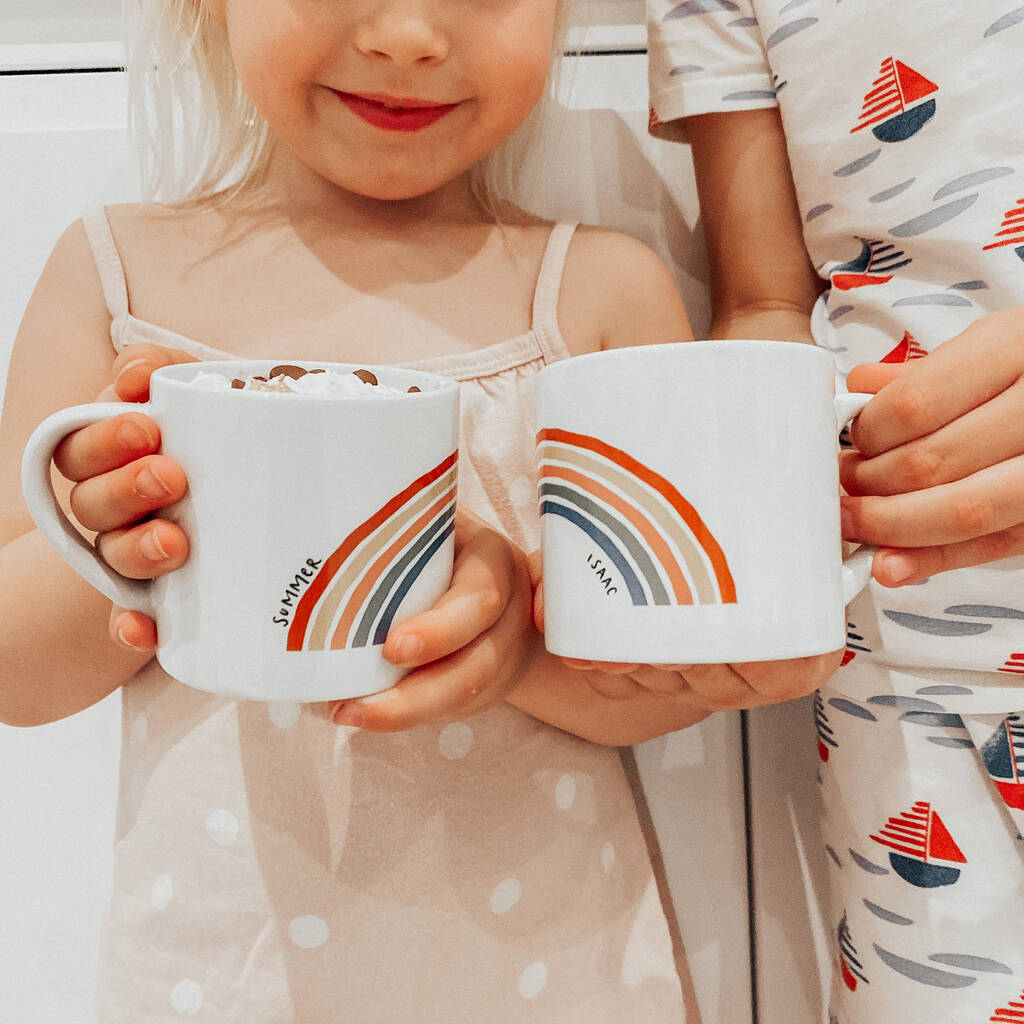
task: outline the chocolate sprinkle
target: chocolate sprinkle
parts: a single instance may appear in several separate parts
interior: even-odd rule
[[[314,374],[319,374],[328,372],[322,368],[315,368],[307,372]]]
[[[289,364],[281,364],[272,368],[268,373],[271,378],[279,376],[286,376],[293,379],[298,379],[306,375],[308,371],[301,367]]]
[[[245,385],[245,381],[237,378],[231,380],[231,385],[232,389],[244,389]]]
[[[421,393],[421,389],[417,386],[414,385],[409,388],[407,393]]]
[[[360,369],[353,371],[353,374],[366,383],[374,386],[378,385],[378,379],[371,371],[364,369]]]

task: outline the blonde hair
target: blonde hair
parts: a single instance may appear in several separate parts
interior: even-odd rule
[[[272,149],[272,134],[252,101],[245,95],[235,72],[225,27],[211,16],[207,0],[124,0],[130,43],[128,55],[130,122],[139,152],[144,198],[179,204],[200,204],[227,201],[264,179]],[[471,169],[471,190],[483,209],[496,219],[504,202],[515,202],[524,185],[520,178],[524,157],[546,118],[567,32],[569,0],[558,0],[548,86],[529,117],[505,142]]]

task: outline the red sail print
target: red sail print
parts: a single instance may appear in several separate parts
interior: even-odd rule
[[[879,361],[883,363],[901,364],[924,357],[929,354],[908,331],[904,335],[901,341]]]
[[[1016,200],[1016,205],[1005,213],[1000,229],[995,234],[993,242],[983,247],[984,251],[1010,245],[1020,246],[1024,245],[1024,198]]]
[[[863,972],[863,966],[858,957],[858,952],[852,941],[846,914],[844,914],[837,930],[837,938],[839,949],[839,963],[841,976],[845,985],[851,992],[857,989],[858,981],[868,983],[868,979]]]
[[[1024,1019],[1024,991],[1023,989],[1018,1000],[1009,1000],[1006,1005],[995,1010],[989,1020],[990,1024],[1020,1024]]]
[[[856,126],[851,130],[851,134],[902,114],[909,105],[937,91],[938,86],[916,71],[890,56],[881,63],[879,75],[872,83],[872,87],[865,95],[859,120]]]
[[[1017,674],[1024,674],[1024,652],[1019,652],[1011,654],[1002,667],[997,670],[1001,672]]]

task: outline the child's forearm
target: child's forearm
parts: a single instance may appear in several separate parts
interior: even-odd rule
[[[715,313],[708,335],[713,339],[762,339],[799,342],[812,344],[809,315],[805,310],[779,303],[733,309]]]
[[[152,656],[117,645],[107,632],[111,604],[68,566],[36,529],[0,547],[0,620],[0,722],[16,726],[32,726],[54,721],[93,705],[128,680]]]
[[[692,725],[708,716],[708,712],[695,704],[690,698],[644,690],[629,698],[613,699],[601,695],[588,683],[591,672],[570,668],[544,649],[542,637],[534,633],[521,681],[506,699],[514,706],[540,720],[588,740],[605,745],[623,746],[641,742]]]

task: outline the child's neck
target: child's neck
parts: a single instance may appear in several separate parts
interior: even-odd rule
[[[321,228],[342,227],[347,231],[363,231],[374,234],[414,235],[424,230],[436,230],[445,224],[454,225],[479,224],[490,220],[472,193],[469,171],[426,194],[399,200],[377,199],[349,191],[317,174],[285,152],[278,151],[271,160],[266,178],[259,188],[258,203],[265,214],[271,210],[295,224],[314,223]]]

